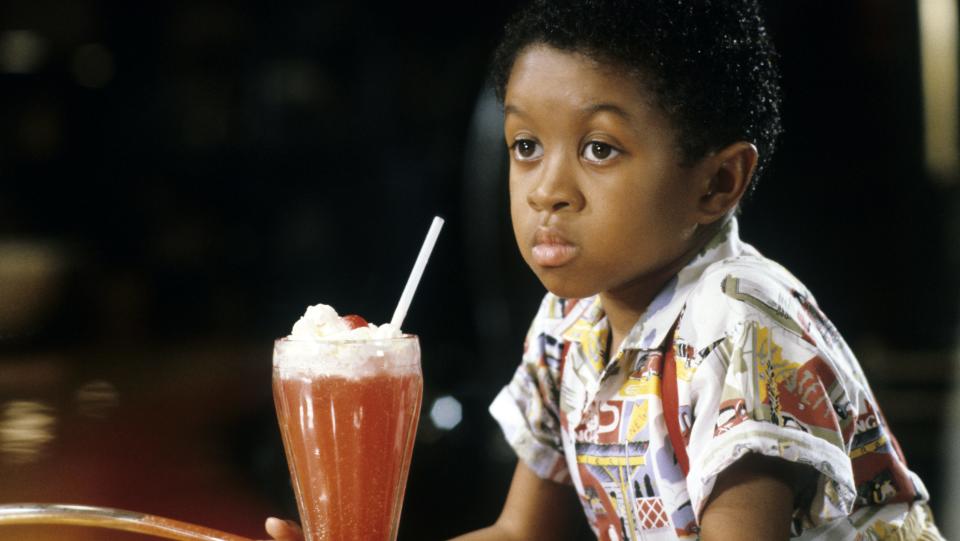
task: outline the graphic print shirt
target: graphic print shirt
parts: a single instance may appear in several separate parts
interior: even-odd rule
[[[804,286],[787,271],[739,240],[736,219],[731,219],[711,242],[657,296],[614,355],[608,355],[609,326],[598,297],[569,300],[546,294],[527,337],[521,366],[489,408],[517,455],[540,477],[574,485],[591,526],[600,540],[657,540],[696,539],[699,520],[718,474],[746,453],[753,452],[807,465],[819,472],[794,512],[793,535],[801,539],[882,539],[896,530],[923,528],[928,521],[925,486],[907,465],[855,357]],[[664,419],[660,388],[664,348],[674,347],[679,424],[691,467],[686,477],[678,467]]]

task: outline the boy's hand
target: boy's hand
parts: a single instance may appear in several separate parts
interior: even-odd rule
[[[301,528],[295,523],[291,521],[287,521],[271,517],[266,520],[265,527],[266,532],[271,536],[274,541],[303,541],[304,539]]]

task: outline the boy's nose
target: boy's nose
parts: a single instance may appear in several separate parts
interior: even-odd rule
[[[583,194],[578,189],[576,181],[561,163],[554,166],[544,168],[541,177],[533,188],[528,194],[527,199],[530,206],[536,210],[541,211],[557,212],[564,209],[578,211],[584,206]]]

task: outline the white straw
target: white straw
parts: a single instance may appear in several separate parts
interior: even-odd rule
[[[433,220],[419,253],[395,311],[391,320],[391,325],[397,329],[401,328],[414,294],[422,277],[427,263],[444,222],[445,221],[437,215]]]

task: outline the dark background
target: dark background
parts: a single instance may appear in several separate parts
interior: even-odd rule
[[[488,524],[498,513],[515,461],[485,409],[516,367],[524,331],[543,291],[517,255],[510,236],[497,113],[483,92],[486,64],[513,1],[461,7],[449,3],[365,5],[350,3],[135,2],[80,0],[0,1],[0,392],[0,430],[0,460],[0,501],[71,501],[154,512],[254,536],[267,512],[295,516],[269,393],[271,339],[285,334],[307,304],[323,302],[378,322],[388,320],[433,214],[448,220],[404,328],[421,336],[426,392],[400,538],[435,539]],[[954,383],[952,360],[958,325],[957,178],[936,182],[925,173],[917,16],[914,1],[769,3],[768,26],[783,59],[786,132],[771,168],[740,218],[744,238],[803,279],[858,354],[909,459],[933,493],[935,510],[944,509],[944,406]],[[452,395],[463,404],[463,421],[450,432],[435,428],[426,413],[441,395]],[[64,538],[64,532],[30,531],[31,539]]]

